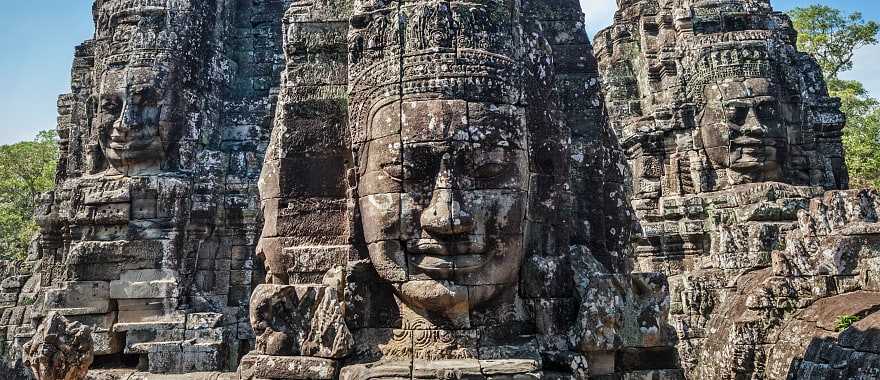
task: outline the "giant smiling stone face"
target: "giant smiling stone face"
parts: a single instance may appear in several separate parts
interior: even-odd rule
[[[522,110],[514,106],[452,100],[410,100],[383,106],[371,117],[370,130],[371,140],[361,147],[359,175],[359,203],[364,232],[371,258],[383,278],[396,283],[397,294],[408,306],[423,310],[443,312],[464,306],[475,306],[490,300],[501,291],[515,286],[523,256],[524,217],[528,198],[528,162]]]
[[[788,148],[788,120],[793,113],[789,112],[790,104],[783,102],[777,86],[768,79],[731,80],[717,85],[706,86],[704,93],[706,101],[697,117],[702,142],[712,163],[721,168],[729,168],[734,172],[752,180],[771,181],[782,179],[782,168]]]
[[[110,68],[102,76],[98,107],[99,144],[112,169],[128,175],[153,174],[160,170],[165,157],[170,134],[177,126],[173,94],[165,89],[169,79],[168,74],[157,68],[149,67]]]

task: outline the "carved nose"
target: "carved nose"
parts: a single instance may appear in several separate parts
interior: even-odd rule
[[[753,107],[750,110],[746,120],[743,124],[740,130],[741,133],[750,137],[760,138],[765,136],[767,128],[761,121],[758,117]]]
[[[140,117],[138,107],[134,105],[127,101],[123,106],[121,114],[119,119],[116,125],[117,129],[124,131],[129,131],[140,124]]]
[[[430,205],[422,213],[420,219],[422,229],[433,235],[439,235],[446,236],[467,234],[473,230],[473,219],[472,215],[462,208],[461,202],[457,200],[452,189],[434,189]]]
[[[127,135],[127,130],[129,129],[121,125],[125,123],[120,122],[122,121],[117,121],[112,127],[110,137],[112,141],[122,141]]]

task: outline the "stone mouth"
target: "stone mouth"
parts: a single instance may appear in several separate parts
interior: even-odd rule
[[[119,151],[127,151],[142,150],[147,148],[151,145],[151,141],[132,141],[124,139],[113,139],[108,143],[109,148]]]
[[[454,272],[472,272],[481,269],[488,261],[486,256],[477,254],[449,256],[441,256],[418,254],[413,254],[409,255],[410,263],[430,276],[435,276],[445,278],[449,276]]]
[[[458,239],[451,239],[442,241],[430,238],[413,240],[407,242],[407,251],[410,253],[435,256],[447,256],[478,255],[483,254],[486,250],[485,239],[479,236],[468,236]]]
[[[748,147],[758,147],[770,144],[774,144],[772,140],[767,140],[754,137],[745,136],[739,137],[733,140],[732,143],[737,146]]]

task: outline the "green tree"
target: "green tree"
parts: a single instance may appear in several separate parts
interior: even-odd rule
[[[793,9],[790,13],[795,27],[799,31],[798,46],[802,51],[812,54],[817,59],[825,74],[827,79],[832,80],[837,79],[840,73],[852,69],[854,53],[859,48],[876,44],[880,24],[872,21],[865,21],[861,13],[856,12],[844,17],[841,11],[824,5],[814,5],[806,7]]]
[[[848,104],[850,109],[846,110],[848,118],[848,126],[844,129],[843,142],[846,149],[848,167],[850,174],[852,187],[872,187],[880,189],[880,105],[876,99],[864,98]]]
[[[40,193],[53,189],[58,156],[55,131],[40,132],[34,141],[22,142],[10,145],[0,146],[0,258],[22,258],[26,253],[29,242],[37,229],[34,219],[35,199]]]
[[[814,5],[802,8],[796,8],[790,12],[794,26],[798,31],[798,48],[814,56],[823,70],[831,95],[841,98],[842,110],[847,115],[847,126],[844,130],[843,140],[845,147],[852,185],[856,187],[867,186],[880,187],[880,101],[871,97],[861,82],[840,79],[838,75],[853,68],[855,52],[860,48],[877,44],[880,26],[877,22],[864,20],[862,14],[857,12],[845,16],[841,11],[824,5]]]

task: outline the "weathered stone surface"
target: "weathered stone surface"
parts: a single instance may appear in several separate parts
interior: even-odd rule
[[[260,355],[251,353],[243,358],[239,369],[242,379],[284,379],[307,380],[330,380],[336,378],[337,364],[336,360],[313,357],[293,356],[282,356]]]
[[[622,0],[615,25],[597,36],[598,63],[583,27],[583,14],[578,1],[291,1],[97,0],[94,7],[96,35],[77,49],[70,93],[59,98],[61,158],[56,190],[38,200],[40,232],[25,264],[0,264],[0,323],[10,364],[34,332],[27,324],[54,311],[89,326],[100,363],[132,368],[95,372],[96,377],[136,379],[197,372],[210,379],[238,366],[243,379],[662,379],[871,377],[878,361],[876,333],[880,286],[880,197],[874,191],[848,191],[840,134],[844,121],[837,101],[829,97],[816,62],[796,51],[790,21],[763,0],[690,1]],[[863,318],[844,332],[835,331],[838,318],[849,314]]]
[[[344,321],[342,298],[342,271],[332,270],[325,275],[325,283],[320,285],[261,285],[256,288],[251,300],[251,317],[254,331],[257,336],[256,352],[266,355],[281,355],[294,356],[303,355],[337,359],[346,356],[351,348],[351,335]]]
[[[20,270],[8,274],[0,292],[0,307],[5,315],[2,356],[17,375],[21,343],[31,337],[30,319],[42,320],[52,310],[93,326],[97,362],[118,362],[120,355],[128,355],[122,364],[156,372],[229,371],[236,369],[239,357],[252,346],[252,333],[247,326],[247,304],[252,288],[264,278],[255,254],[259,226],[257,186],[275,105],[271,89],[280,80],[281,29],[284,10],[279,2],[254,1],[231,3],[213,0],[95,0],[93,8],[95,35],[76,49],[71,80],[71,93],[58,98],[60,158],[55,190],[39,198],[37,221],[41,230]],[[224,315],[210,327],[181,326],[190,316]]]
[[[81,380],[85,378],[94,357],[94,347],[91,335],[91,328],[78,322],[70,322],[58,313],[52,311],[36,330],[33,339],[23,346],[25,365],[32,370],[35,377],[39,380]]]
[[[71,282],[67,283],[61,288],[47,291],[46,296],[46,308],[56,311],[63,316],[104,314],[110,312],[109,284],[106,282],[95,281],[93,282]]]
[[[276,363],[307,363],[310,358],[332,358],[345,379],[437,379],[578,378],[621,375],[644,368],[614,365],[620,351],[671,350],[670,330],[664,315],[669,306],[668,285],[661,275],[632,275],[628,255],[632,214],[627,201],[625,158],[603,114],[596,64],[583,25],[583,15],[576,1],[414,2],[357,2],[330,0],[289,3],[283,27],[286,64],[278,97],[278,109],[259,185],[265,223],[257,252],[267,263],[267,284],[259,287],[251,302],[251,322],[257,335],[255,355],[274,355],[279,362],[247,364],[250,372],[277,375]],[[678,369],[673,361],[658,369]]]
[[[119,280],[110,281],[110,297],[114,299],[153,299],[176,298],[179,296],[177,282],[178,275],[175,271],[167,270],[139,270],[135,271],[127,271],[122,273]]]
[[[844,316],[872,316],[880,307],[874,273],[878,239],[877,194],[874,190],[849,190],[840,133],[845,123],[838,99],[830,98],[820,68],[810,56],[796,49],[796,34],[789,19],[764,0],[690,1],[622,0],[613,25],[596,36],[597,55],[612,125],[620,136],[632,171],[633,206],[641,232],[633,245],[637,269],[669,274],[669,319],[679,337],[677,351],[688,379],[802,379],[871,377],[864,369],[875,363],[866,353],[838,345],[837,321]]]

